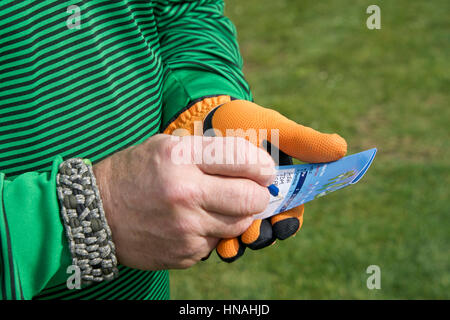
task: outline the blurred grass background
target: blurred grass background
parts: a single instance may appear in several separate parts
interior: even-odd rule
[[[450,299],[450,222],[449,185],[450,181],[449,108],[450,1],[421,1],[334,1],[290,0],[227,0],[226,13],[236,25],[247,78],[257,103],[277,110],[296,121],[325,132],[337,132],[347,139],[350,154],[374,147],[378,147],[378,153],[366,176],[356,185],[307,204],[303,228],[296,236],[259,251],[247,250],[242,258],[231,264],[222,263],[214,252],[208,261],[200,263],[190,269],[171,271],[171,297],[175,299]],[[366,7],[375,3],[381,7],[381,30],[369,30],[366,26]],[[381,290],[368,290],[366,286],[366,268],[373,264],[381,267]]]

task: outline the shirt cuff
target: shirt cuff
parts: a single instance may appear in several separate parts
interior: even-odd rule
[[[239,99],[252,101],[251,93],[246,91],[244,88],[234,86],[226,79],[219,75],[210,72],[197,70],[170,70],[166,76],[163,92],[163,105],[162,128],[165,132],[169,125],[179,117],[184,112],[200,101],[206,98],[211,98],[219,96],[227,96],[235,99]]]

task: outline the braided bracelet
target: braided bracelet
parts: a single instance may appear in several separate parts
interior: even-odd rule
[[[65,161],[60,164],[57,176],[57,192],[60,203],[61,213],[63,222],[69,242],[69,248],[71,252],[73,265],[80,267],[81,283],[86,284],[113,279],[118,276],[117,261],[115,254],[115,247],[112,240],[111,232],[106,220],[99,192],[93,172],[91,162],[87,159],[73,158]]]

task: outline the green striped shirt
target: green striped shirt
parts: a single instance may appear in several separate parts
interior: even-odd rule
[[[223,14],[223,2],[218,0],[189,1],[151,0],[142,1],[122,0],[62,1],[58,0],[24,1],[0,1],[0,297],[6,299],[169,299],[168,271],[145,271],[119,266],[120,274],[117,279],[69,291],[65,282],[70,275],[66,271],[71,261],[56,194],[56,176],[58,165],[65,159],[76,157],[88,158],[94,163],[118,151],[141,142],[165,128],[180,112],[202,97],[225,94],[237,98],[251,100],[251,93],[242,73],[242,62],[233,25]]]

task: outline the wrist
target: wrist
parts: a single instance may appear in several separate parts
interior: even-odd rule
[[[61,163],[56,179],[57,183],[57,190],[63,222],[69,242],[69,247],[72,257],[72,264],[80,268],[82,282],[86,284],[114,279],[118,274],[115,250],[110,228],[107,222],[95,175],[92,166],[89,161],[85,161],[79,158],[72,158]]]
[[[101,198],[105,215],[112,230],[112,221],[113,223],[111,206],[110,204],[111,200],[109,185],[108,182],[110,179],[108,178],[110,170],[110,160],[111,159],[107,158],[92,166],[93,173],[95,177],[100,197]]]

